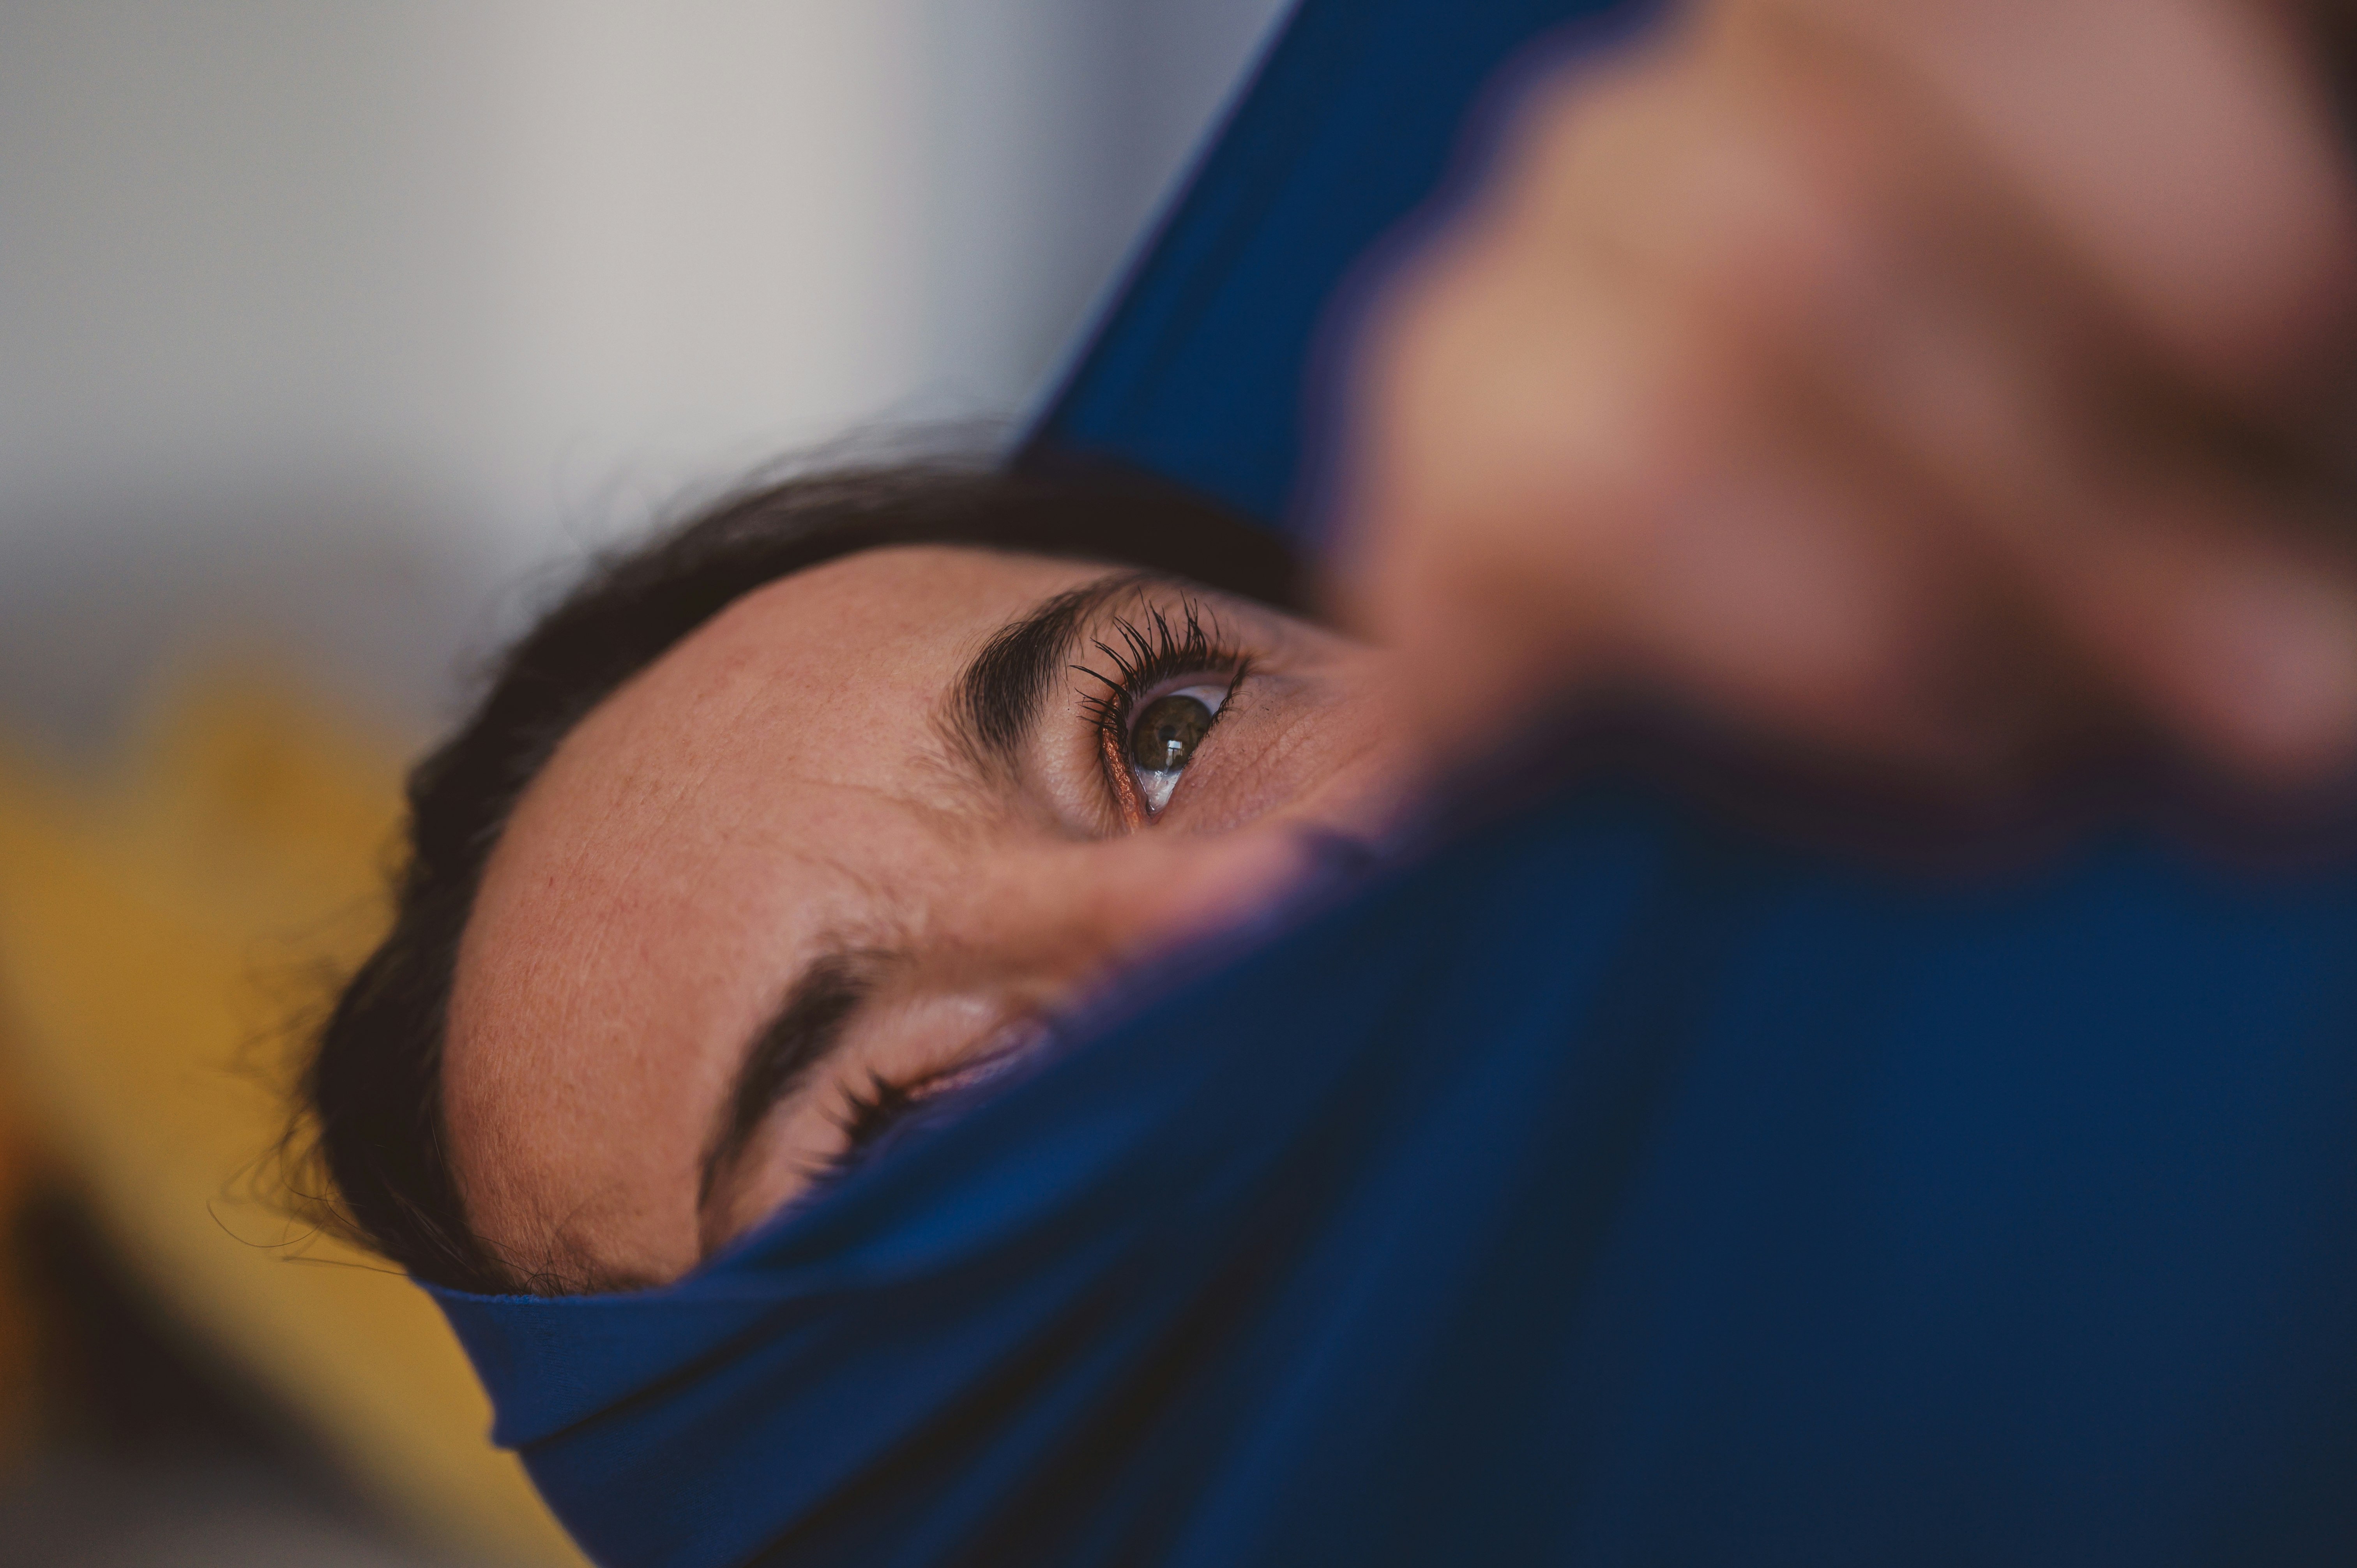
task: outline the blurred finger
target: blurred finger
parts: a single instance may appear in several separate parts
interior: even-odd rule
[[[2100,681],[2192,749],[2266,783],[2296,782],[2347,763],[2357,746],[2357,606],[2349,539],[2318,526],[2314,471],[2171,369],[2115,307],[2116,299],[2045,226],[1993,211],[1992,174],[1933,126],[1909,136],[1910,116],[1878,81],[1853,77],[1817,103],[1883,96],[1874,119],[1889,133],[1872,145],[1827,137],[1824,113],[1790,112],[1780,123],[1819,133],[1813,155],[1789,157],[1787,167],[1816,173],[1817,227],[1860,236],[1842,252],[1839,291],[1798,292],[1781,349],[1986,542],[2033,607]],[[1842,196],[1869,211],[1839,216]]]
[[[1805,38],[1749,41],[1726,88],[1695,111],[1719,166],[1716,178],[1691,190],[1656,184],[1652,202],[1664,220],[1623,231],[1643,248],[1634,263],[1685,297],[1717,331],[1789,364],[1795,379],[1841,408],[1834,417],[1919,478],[1914,505],[1972,529],[2057,637],[2050,654],[2076,654],[2093,676],[2198,751],[2273,782],[2344,762],[2357,736],[2357,611],[2346,550],[2319,546],[2302,481],[2201,388],[2176,382],[2094,276],[2033,214],[2009,213],[1978,151],[1904,102],[1850,53]],[[1716,258],[1744,256],[1739,273]],[[2222,693],[2215,676],[2238,671]]]
[[[1842,448],[1829,426],[1676,295],[1662,296],[1609,266],[1575,278],[1514,279],[1518,253],[1507,250],[1494,274],[1478,256],[1443,281],[1392,340],[1382,384],[1390,391],[1365,459],[1372,475],[1349,590],[1363,625],[1416,652],[1408,672],[1420,722],[1438,747],[1505,724],[1538,693],[1582,682],[1668,690],[1753,729],[1856,752],[1953,763],[1989,742],[1983,725],[1944,699],[1977,591],[1972,576],[1865,455]]]
[[[2339,413],[2357,317],[2357,204],[2347,152],[2309,39],[2285,6],[2232,0],[1738,0],[1738,5],[1837,34],[1872,54],[1889,79],[1978,146],[2181,374],[2218,394],[2297,423],[2328,399]]]

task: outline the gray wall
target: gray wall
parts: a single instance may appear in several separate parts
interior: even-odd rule
[[[293,650],[319,681],[414,722],[447,705],[454,659],[493,639],[538,580],[673,498],[772,455],[864,429],[1016,415],[1039,388],[1281,7],[1281,0],[5,0],[0,5],[0,716],[84,746],[103,736],[159,663],[223,641]]]

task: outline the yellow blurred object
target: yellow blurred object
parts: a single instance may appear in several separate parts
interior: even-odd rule
[[[91,1202],[141,1280],[313,1433],[357,1481],[432,1540],[499,1561],[554,1565],[582,1561],[534,1496],[516,1460],[488,1444],[489,1407],[454,1340],[426,1296],[377,1261],[281,1217],[255,1192],[282,1125],[289,1015],[325,1000],[325,977],[363,952],[383,920],[379,869],[398,822],[395,748],[325,715],[285,682],[251,666],[224,665],[165,700],[112,784],[94,790],[0,748],[0,1051],[41,1144]]]

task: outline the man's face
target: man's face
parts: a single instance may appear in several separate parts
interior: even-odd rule
[[[1039,1018],[1130,959],[1237,912],[1294,865],[1292,828],[1373,826],[1402,784],[1396,737],[1383,721],[1385,661],[1374,651],[1252,603],[1103,566],[947,547],[909,547],[858,553],[780,581],[742,598],[602,704],[568,736],[519,805],[490,862],[461,947],[445,1064],[446,1110],[467,1217],[495,1256],[520,1273],[603,1287],[667,1281],[796,1194],[909,1103],[1020,1050]]]

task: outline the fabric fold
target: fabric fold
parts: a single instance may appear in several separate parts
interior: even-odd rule
[[[1393,871],[1254,952],[1169,978],[1034,1074],[920,1134],[672,1288],[619,1298],[444,1298],[543,1492],[593,1556],[615,1564],[1591,1562],[2199,1562],[2270,1538],[2298,1562],[2357,1543],[2357,1502],[2324,1481],[2357,1458],[2357,870],[2259,874],[2125,831],[1985,880],[1909,876],[1781,848],[1638,790],[1592,784]]]

